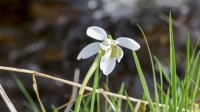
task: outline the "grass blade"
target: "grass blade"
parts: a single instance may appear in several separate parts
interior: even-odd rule
[[[172,20],[171,13],[170,11],[169,20],[169,29],[170,45],[170,63],[171,77],[172,91],[173,107],[173,112],[176,112],[177,111],[176,106],[177,108],[177,98],[176,91],[177,87],[176,82],[176,76],[177,78],[176,73],[176,64],[175,53],[174,42],[173,31]]]
[[[157,58],[157,57],[154,56],[154,59],[158,65],[161,70],[161,71],[163,74],[166,80],[171,87],[171,83],[169,75],[168,76],[167,72],[164,67],[161,63]]]
[[[88,107],[90,98],[88,95],[89,98],[83,98],[82,101],[83,106],[82,109],[79,110],[82,110],[84,112],[89,112],[89,105]],[[91,96],[91,95],[90,94],[90,96]],[[81,104],[81,106],[82,106],[82,105]]]
[[[103,89],[99,89],[99,90],[102,94],[106,100],[109,104],[109,105],[112,109],[114,112],[116,112],[116,110],[115,106],[108,96],[106,95],[104,90]],[[109,111],[108,110],[108,112],[109,112]]]
[[[151,63],[152,70],[154,83],[154,90],[156,105],[156,110],[159,111],[160,111],[159,102],[158,94],[157,85],[156,87],[157,81],[155,71],[154,64],[151,52],[147,39],[145,34],[141,27],[138,25],[137,25],[141,31],[145,40],[145,42],[147,46],[148,51]]]
[[[134,107],[129,99],[129,98],[126,91],[125,92],[125,93],[127,100],[129,106],[131,110],[131,112],[135,112],[135,111]]]
[[[150,110],[153,112],[155,111],[155,109],[152,102],[149,91],[145,78],[142,70],[138,59],[137,55],[133,50],[133,56],[136,66],[139,76],[140,80],[141,80],[141,82],[144,92],[145,95],[149,104]]]
[[[95,99],[96,95],[95,97],[96,93],[96,91],[98,84],[98,82],[99,78],[98,80],[99,72],[99,66],[98,66],[95,72],[94,78],[93,87],[92,95],[90,108],[90,112],[94,112],[94,107]]]
[[[118,99],[117,108],[117,112],[121,112],[122,106],[122,99]],[[124,83],[122,83],[120,89],[118,93],[122,95],[123,95],[124,91],[124,86],[125,88]]]
[[[187,46],[186,60],[186,73],[185,77],[189,79],[189,75],[190,61],[190,35],[188,32]],[[189,95],[189,89],[191,82],[190,84],[191,81],[186,80],[186,88],[187,86],[186,91],[185,104],[185,109],[188,110],[188,106],[189,98],[188,99]]]
[[[97,112],[100,112],[100,96],[98,92],[96,96],[97,102]]]
[[[165,105],[169,105],[170,101],[169,98],[170,90],[168,90],[165,101]],[[163,110],[163,112],[169,112],[169,106],[165,106]]]
[[[198,90],[199,80],[200,80],[200,64],[199,63],[197,68],[198,71],[197,73],[197,78],[196,78],[197,80],[196,80],[196,83],[193,92],[192,92],[192,95],[191,95],[192,97],[191,97],[191,102],[192,102],[191,104],[193,107],[195,99],[197,93],[197,90]],[[191,109],[193,109],[191,108]],[[191,111],[192,111],[192,110]]]
[[[40,111],[33,99],[25,87],[23,83],[16,75],[12,75],[17,85],[20,89],[30,104],[34,112],[40,112]]]

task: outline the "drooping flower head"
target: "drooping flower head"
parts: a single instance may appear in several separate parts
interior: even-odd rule
[[[92,26],[87,29],[86,34],[90,37],[103,42],[95,42],[88,45],[82,49],[77,58],[79,60],[88,58],[98,53],[100,53],[99,54],[101,58],[100,64],[100,68],[105,75],[108,75],[113,71],[116,64],[116,60],[119,63],[121,60],[124,54],[123,51],[120,46],[127,48],[134,51],[139,49],[140,47],[140,46],[137,42],[132,39],[125,37],[120,37],[115,40],[113,40],[111,35],[107,35],[107,34],[104,29],[101,28],[96,26]]]

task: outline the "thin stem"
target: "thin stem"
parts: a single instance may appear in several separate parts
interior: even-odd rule
[[[3,88],[0,83],[0,94],[5,102],[7,106],[10,111],[11,112],[17,112],[14,106],[8,97]]]
[[[80,70],[81,69],[77,68],[75,69],[74,78],[74,82],[78,82],[77,83],[79,82]],[[78,92],[78,88],[74,86],[73,86],[72,90],[72,94],[70,100],[70,101],[74,99],[76,99],[77,94]],[[71,107],[72,109],[73,103],[70,103],[65,109],[64,112],[70,112]]]
[[[115,107],[109,98],[105,93],[103,89],[99,89],[102,94],[105,98],[106,100],[110,105],[114,112],[116,112],[116,108]]]
[[[74,103],[74,101],[75,103],[77,99],[75,99],[77,98],[73,99],[66,103],[54,109],[57,111],[58,111],[68,106],[69,105],[73,105]],[[93,92],[89,92],[89,93],[83,95],[83,98],[86,97],[90,96],[92,93]],[[71,109],[70,108],[70,110],[71,110]]]
[[[98,84],[99,77],[98,79],[99,75],[99,68],[98,66],[95,72],[94,80],[93,85],[93,89],[94,89],[92,93],[91,103],[90,108],[90,112],[94,112],[94,107],[95,101],[96,93],[95,89],[96,91]]]
[[[36,96],[40,105],[42,112],[46,112],[46,110],[40,98],[39,92],[38,89],[36,80],[34,74],[32,75],[33,81],[33,88],[36,94]]]
[[[79,91],[77,101],[76,103],[74,112],[79,112],[80,107],[83,94],[86,86],[89,80],[98,66],[99,64],[100,58],[97,54],[97,56],[89,70],[88,73],[87,73],[85,78]]]

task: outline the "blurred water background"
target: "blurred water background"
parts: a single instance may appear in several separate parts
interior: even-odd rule
[[[166,67],[169,63],[169,55],[168,24],[168,15],[171,9],[174,22],[175,44],[177,52],[177,70],[181,77],[183,77],[184,71],[185,46],[187,33],[190,32],[193,46],[200,38],[200,1],[196,0],[139,0],[0,0],[0,65],[28,69],[49,74],[69,80],[73,80],[74,68],[79,67],[81,71],[80,82],[82,81],[94,58],[94,57],[85,60],[77,61],[76,58],[81,49],[88,44],[97,40],[95,40],[86,36],[86,29],[90,26],[99,26],[103,28],[115,38],[123,36],[135,39],[141,45],[141,49],[137,52],[148,83],[150,90],[153,90],[152,73],[146,45],[137,24],[141,26],[146,34],[153,54],[157,56],[163,63]],[[131,52],[128,50],[124,49],[125,55],[121,62],[109,76],[109,86],[112,92],[117,92],[119,89],[122,82],[125,82],[125,87],[128,91],[129,95],[140,99],[142,95],[142,88],[134,64]],[[66,85],[53,81],[41,78],[37,78],[40,95],[43,102],[48,111],[52,111],[51,105],[59,106],[67,102],[71,95],[71,86]],[[6,91],[11,100],[20,112],[27,112],[31,111],[30,107],[21,91],[17,86],[11,75],[14,73],[8,72],[0,71],[0,82]],[[18,75],[25,85],[36,102],[37,102],[32,86],[32,80],[31,76],[22,75]],[[0,112],[7,112],[8,110],[1,98],[0,99]],[[102,75],[101,74],[101,81],[100,85],[102,88],[107,76]]]

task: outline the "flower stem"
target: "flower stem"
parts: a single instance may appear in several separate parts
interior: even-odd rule
[[[86,86],[89,80],[98,66],[99,65],[100,57],[98,54],[94,61],[86,75],[86,76],[79,91],[78,96],[76,103],[74,112],[79,112],[80,107],[83,94]]]

